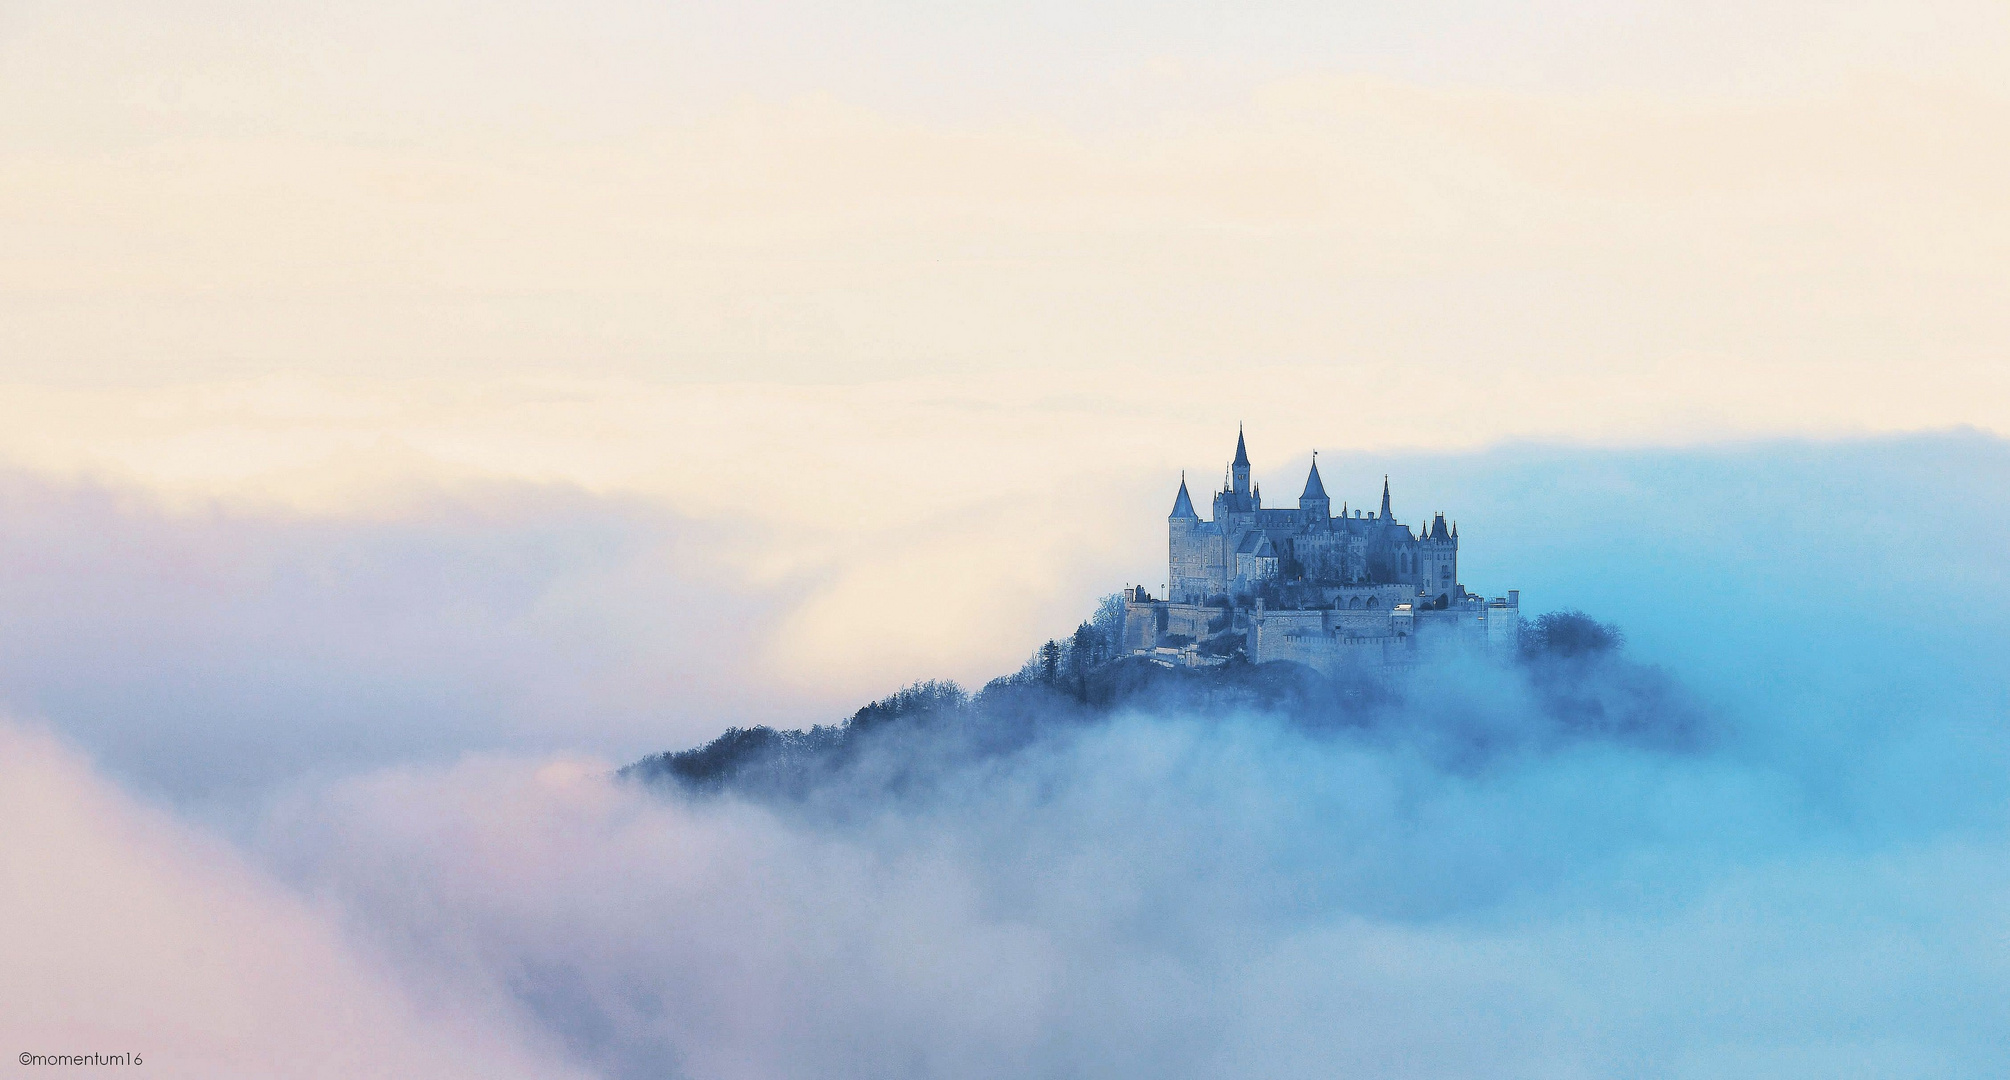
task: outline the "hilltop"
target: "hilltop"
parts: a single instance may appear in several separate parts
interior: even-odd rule
[[[623,778],[701,795],[733,794],[768,801],[800,801],[831,790],[885,794],[913,793],[975,764],[1012,755],[1130,711],[1222,722],[1260,715],[1312,732],[1428,731],[1443,753],[1485,755],[1511,745],[1585,738],[1614,738],[1681,747],[1703,733],[1702,710],[1663,671],[1625,658],[1619,629],[1576,612],[1559,612],[1526,622],[1515,655],[1420,669],[1401,679],[1332,675],[1288,660],[1256,664],[1239,655],[1203,668],[1171,667],[1137,655],[1116,656],[1089,621],[1070,639],[1046,642],[1019,672],[993,680],[974,694],[947,680],[918,682],[862,707],[842,722],[799,730],[733,726],[704,746],[650,756],[619,770]],[[1506,730],[1486,710],[1505,696],[1521,719]]]

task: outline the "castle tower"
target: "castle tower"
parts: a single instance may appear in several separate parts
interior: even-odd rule
[[[1231,467],[1232,479],[1231,490],[1240,496],[1248,496],[1252,493],[1251,480],[1251,468],[1242,431],[1239,426],[1236,453]]]
[[[1389,482],[1388,478],[1385,474],[1385,481],[1382,496],[1379,517],[1383,522],[1392,521],[1391,500]]]
[[[1419,546],[1421,552],[1419,590],[1429,601],[1443,595],[1448,600],[1457,599],[1462,592],[1457,579],[1457,542],[1442,513],[1437,513],[1426,530]]]
[[[1330,502],[1317,466],[1317,455],[1315,451],[1305,487],[1299,499],[1299,508],[1308,519],[1323,525],[1330,517]]]
[[[1463,595],[1465,591],[1460,581],[1458,566],[1458,549],[1459,545],[1458,530],[1454,521],[1447,532],[1447,542],[1449,546],[1449,556],[1451,567],[1451,580],[1453,584],[1452,593],[1455,597]]]
[[[1168,579],[1168,598],[1179,599],[1186,590],[1183,581],[1201,576],[1203,572],[1203,541],[1199,534],[1201,522],[1192,502],[1182,473],[1181,484],[1169,518]]]

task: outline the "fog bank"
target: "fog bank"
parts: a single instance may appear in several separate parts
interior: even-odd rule
[[[718,711],[763,693],[761,675],[724,662],[761,630],[659,642],[664,682],[628,681],[617,646],[637,624],[597,614],[646,611],[679,595],[634,535],[694,536],[670,521],[634,531],[602,501],[570,495],[528,510],[344,524],[113,512],[75,492],[9,516],[10,575],[8,693],[35,696],[54,735],[102,756],[96,770],[46,737],[8,733],[7,916],[43,938],[0,961],[26,1040],[143,1041],[176,1067],[255,1076],[282,1035],[347,1068],[353,1021],[501,1073],[716,1077],[1224,1076],[1993,1076],[2010,1006],[2010,736],[2006,736],[2005,449],[1997,439],[1962,436],[1624,453],[1531,447],[1407,460],[1419,487],[1472,498],[1470,581],[1516,583],[1540,607],[1580,606],[1627,629],[1626,663],[1666,680],[1698,738],[1651,739],[1625,729],[1556,728],[1539,693],[1484,667],[1439,674],[1370,723],[1307,727],[1259,706],[1136,705],[975,760],[949,760],[893,797],[866,783],[795,801],[678,794],[611,779],[622,740],[679,750],[747,718]],[[101,774],[200,793],[231,844],[132,803]],[[256,798],[233,797],[250,731],[275,749]],[[494,733],[491,715],[523,717],[519,744]],[[649,739],[643,709],[683,718]],[[357,756],[313,764],[341,737]],[[497,1056],[459,1054],[460,1031]]]

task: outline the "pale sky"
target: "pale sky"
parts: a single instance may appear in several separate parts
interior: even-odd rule
[[[984,630],[930,624],[905,668],[996,665],[1101,586],[1068,576],[1086,560],[1149,567],[1157,518],[1181,468],[1211,483],[1235,423],[1249,423],[1267,467],[1356,451],[1465,449],[1510,439],[1634,445],[2010,424],[2010,14],[1994,3],[855,5],[416,3],[0,3],[0,462],[57,478],[90,477],[184,501],[223,497],[335,515],[385,515],[414,487],[495,479],[569,483],[734,526],[731,562],[757,582],[813,565],[833,574],[787,624],[785,653],[836,669],[864,663],[854,629],[901,633],[886,600],[922,597],[942,577],[969,583]]]
[[[2010,509],[2010,7],[2001,0],[1500,0],[653,2],[622,0],[0,0],[0,881],[0,1016],[21,1052],[144,1052],[150,1075],[536,1076],[1147,1075],[1985,1075],[2000,1070],[2010,757],[2002,739]],[[1398,520],[1456,519],[1466,586],[1622,624],[1628,665],[1570,687],[1454,667],[1360,729],[1301,732],[1233,706],[1199,724],[1147,707],[852,812],[654,798],[608,770],[742,725],[834,723],[910,680],[1004,675],[1122,585],[1163,581],[1166,515],[1183,472],[1205,507],[1242,423],[1269,506],[1292,502],[1314,451],[1333,500],[1372,505],[1389,473]]]

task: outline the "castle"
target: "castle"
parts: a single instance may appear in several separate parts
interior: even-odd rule
[[[1125,593],[1125,649],[1170,665],[1199,666],[1221,662],[1238,649],[1255,663],[1286,659],[1327,671],[1377,673],[1405,667],[1433,652],[1460,645],[1512,650],[1519,635],[1519,591],[1491,601],[1467,592],[1458,577],[1458,531],[1441,513],[1415,530],[1395,519],[1386,476],[1378,512],[1343,509],[1335,516],[1315,456],[1296,508],[1264,508],[1240,431],[1233,460],[1213,501],[1211,521],[1199,518],[1183,477],[1169,519],[1168,575],[1162,600],[1140,586]]]

